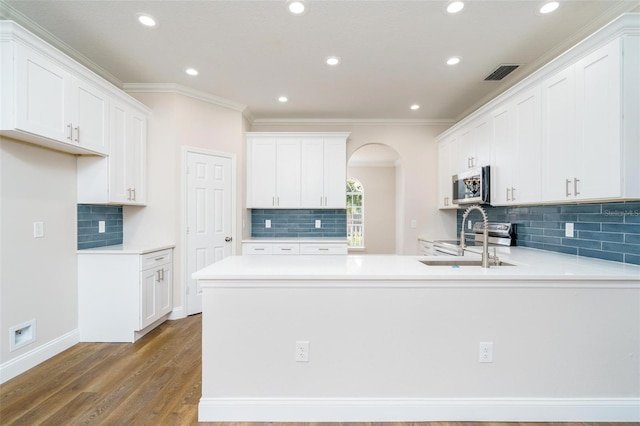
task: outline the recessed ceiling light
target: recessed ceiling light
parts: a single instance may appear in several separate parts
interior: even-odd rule
[[[461,1],[453,1],[448,4],[446,9],[448,13],[453,14],[460,12],[464,7],[464,3]]]
[[[328,65],[333,66],[334,66],[340,63],[340,58],[335,56],[330,56],[325,59],[325,61]]]
[[[300,15],[304,13],[306,9],[304,2],[300,0],[296,0],[298,1],[290,1],[288,4],[288,8],[291,13],[295,15]]]
[[[286,103],[288,100],[289,99],[285,96],[280,96],[278,99],[278,101],[282,103]]]
[[[156,27],[157,25],[157,21],[152,16],[145,14],[138,14],[138,21],[143,25],[147,27]]]
[[[193,76],[197,76],[199,73],[196,69],[192,68],[187,68],[185,71],[188,75]]]
[[[547,14],[552,12],[556,10],[559,6],[559,2],[555,1],[551,1],[544,4],[540,7],[539,12],[542,14]]]
[[[420,107],[420,105],[416,104],[414,104],[410,106],[410,109],[413,110],[418,110]]]
[[[446,63],[449,65],[455,65],[461,62],[461,58],[457,57],[452,57],[448,59]]]

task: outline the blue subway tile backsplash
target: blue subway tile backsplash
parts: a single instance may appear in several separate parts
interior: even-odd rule
[[[112,206],[96,205],[78,204],[77,221],[78,249],[86,249],[113,245],[122,244],[123,240],[123,212],[121,206]],[[99,221],[105,221],[105,233],[99,233]]]
[[[634,264],[640,264],[640,201],[535,206],[501,207],[486,206],[489,222],[510,222],[516,224],[516,245],[564,253]],[[574,238],[565,237],[565,225],[568,222],[574,223]],[[458,211],[457,221],[459,230],[464,209]],[[479,213],[473,212],[468,216],[472,220],[479,220]]]
[[[333,237],[346,238],[346,224],[347,222],[345,209],[255,209],[251,211],[251,237],[287,238],[310,237]],[[271,228],[265,228],[265,220],[271,220]],[[315,227],[315,220],[321,220],[321,225],[320,229]]]

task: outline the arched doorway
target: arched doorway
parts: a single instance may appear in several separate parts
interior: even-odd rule
[[[397,229],[398,207],[402,205],[399,201],[402,191],[397,190],[402,178],[402,168],[399,155],[394,149],[385,144],[373,143],[359,147],[350,157],[347,166],[347,176],[358,181],[362,185],[366,199],[363,217],[363,225],[365,238],[362,246],[350,249],[351,252],[360,252],[368,254],[396,254]]]

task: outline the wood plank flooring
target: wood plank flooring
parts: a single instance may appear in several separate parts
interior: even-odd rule
[[[219,423],[197,423],[197,407],[201,393],[201,315],[195,315],[182,320],[168,321],[134,344],[106,343],[80,343],[40,365],[0,386],[0,425],[177,425],[223,425]],[[441,426],[503,425],[518,426],[528,424],[518,423],[431,422],[427,423],[389,423],[388,426],[409,426],[418,425]],[[256,423],[226,423],[225,426],[256,426]],[[563,423],[564,426],[596,425],[577,423]],[[554,425],[551,423],[534,423],[535,426]],[[320,424],[305,423],[309,426],[315,426]],[[368,423],[359,423],[363,426],[373,425]]]

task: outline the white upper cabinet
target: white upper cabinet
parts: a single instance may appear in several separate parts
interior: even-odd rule
[[[78,203],[93,204],[146,205],[146,151],[147,129],[147,112],[133,105],[119,101],[114,101],[110,103],[109,118],[109,155],[105,158],[90,156],[81,156],[77,158],[78,178]]]
[[[638,144],[638,102],[639,94],[638,37],[627,36],[615,39],[544,82],[543,89],[543,200],[548,201],[593,200],[635,197],[640,195],[637,162],[640,158]],[[637,165],[631,166],[628,162],[630,158]],[[623,102],[625,96],[631,102]]]
[[[452,201],[453,190],[452,181],[453,175],[462,170],[457,170],[459,164],[453,162],[458,158],[456,149],[458,146],[455,136],[450,138],[443,140],[438,143],[438,183],[439,187],[438,206],[439,209],[454,209],[458,207]]]
[[[252,132],[247,134],[247,208],[346,208],[346,140],[349,133],[260,133]]]
[[[491,128],[490,116],[486,114],[475,119],[456,133],[457,146],[457,155],[455,159],[456,172],[460,172],[466,169],[485,166],[490,164]]]
[[[109,150],[109,95],[94,85],[86,81],[74,77],[72,89],[72,103],[73,107],[71,116],[73,141],[85,148],[108,155]]]
[[[247,156],[247,168],[248,172],[247,181],[247,208],[300,208],[300,138],[282,137],[249,137],[247,141],[248,145]]]
[[[493,134],[492,138],[493,142],[491,169],[491,205],[510,205],[535,203],[540,201],[540,129],[540,96],[538,87],[523,92],[514,97],[511,101],[493,111],[491,115]]]
[[[327,137],[319,137],[317,138],[306,138],[302,139],[301,174],[301,205],[305,208],[346,208],[346,141],[344,137],[333,138]]]
[[[0,104],[0,131],[10,137],[72,154],[108,155],[109,103],[112,95],[109,91],[118,92],[118,90],[12,22],[3,20],[0,24],[2,66],[0,83],[3,100]]]

